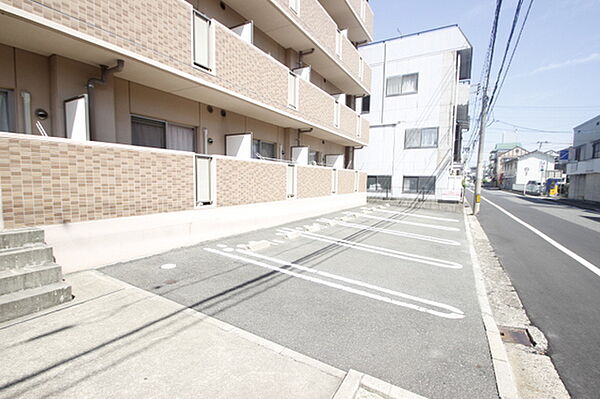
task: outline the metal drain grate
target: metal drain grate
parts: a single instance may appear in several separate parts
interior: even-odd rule
[[[501,337],[504,342],[511,343],[519,344],[531,347],[535,346],[531,338],[531,337],[526,329],[513,327],[503,326],[498,326]]]

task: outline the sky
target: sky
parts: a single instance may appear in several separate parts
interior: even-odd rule
[[[485,146],[486,158],[497,142],[519,142],[530,151],[539,148],[538,141],[543,141],[542,150],[567,148],[572,142],[572,132],[574,127],[600,114],[600,0],[535,0],[510,70],[490,119],[491,123],[486,132]],[[496,0],[369,0],[375,15],[374,40],[380,40],[452,24],[458,24],[474,47],[472,85],[479,83],[489,41]],[[499,23],[499,28],[492,80],[495,79],[497,69],[504,50],[518,0],[504,0]],[[548,131],[553,133],[543,133],[511,126],[507,124]],[[529,4],[529,0],[524,0],[524,9]],[[469,163],[474,164],[476,153]],[[471,103],[471,112],[476,107]]]

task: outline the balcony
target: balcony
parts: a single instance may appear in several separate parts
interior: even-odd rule
[[[341,28],[348,29],[348,36],[350,40],[356,43],[369,42],[373,40],[373,12],[367,0],[319,0],[328,13],[337,23]]]
[[[567,165],[567,169],[566,171],[567,175],[574,175],[596,173],[600,173],[600,158],[594,158],[596,159],[591,159],[583,161],[570,161]]]
[[[202,69],[193,64],[192,7],[187,3],[175,0],[165,0],[162,7],[147,7],[140,10],[134,1],[110,2],[111,19],[97,18],[109,12],[107,3],[90,0],[74,0],[67,5],[59,1],[50,2],[53,6],[33,7],[28,1],[15,2],[16,6],[9,6],[0,1],[0,33],[3,43],[45,55],[56,54],[92,65],[111,64],[118,58],[125,59],[125,67],[118,77],[182,97],[205,103],[283,127],[312,129],[311,135],[347,146],[366,145],[364,131],[360,138],[358,125],[365,122],[351,110],[344,111],[344,122],[340,127],[334,123],[335,100],[315,85],[298,77],[297,107],[290,107],[288,101],[290,72],[287,67],[217,21],[211,20],[212,51],[210,68]],[[364,69],[364,77],[370,77],[370,70]]]
[[[298,52],[314,49],[312,53],[303,56],[303,61],[310,65],[324,77],[346,94],[363,95],[369,94],[371,73],[368,65],[363,61],[358,52],[346,35],[338,33],[338,26],[318,0],[301,0],[297,10],[291,9],[289,0],[262,0],[251,2],[244,0],[229,0],[227,3],[238,12],[254,22],[256,26],[284,47],[293,49]],[[255,11],[260,8],[260,12]]]

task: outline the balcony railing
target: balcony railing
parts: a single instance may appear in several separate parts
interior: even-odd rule
[[[584,174],[593,173],[600,173],[600,158],[591,159],[582,161],[572,161],[567,164],[567,171],[566,169],[568,175]]]

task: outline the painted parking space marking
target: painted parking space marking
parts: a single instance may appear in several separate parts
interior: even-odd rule
[[[217,249],[209,248],[204,248],[205,251],[261,267],[304,280],[375,300],[410,309],[435,316],[448,319],[461,319],[465,317],[464,313],[459,309],[449,305],[403,293],[329,273],[316,270],[274,258],[268,257],[244,250],[236,249],[237,254],[224,252]],[[254,259],[251,257],[270,261],[270,262],[297,269],[307,273],[313,274],[339,281],[356,286],[358,286],[415,302],[420,304],[411,303],[388,297],[380,294],[376,294],[352,287],[303,274],[298,273]],[[434,308],[427,307],[422,305],[427,305]],[[441,311],[433,308],[445,310]]]
[[[451,231],[460,231],[457,227],[450,227],[432,224],[413,222],[408,221],[389,218],[361,213],[345,212],[347,214],[353,214],[359,217],[396,223],[422,227],[430,228],[438,230]]]
[[[366,209],[377,212],[382,212],[391,214],[407,216],[411,217],[442,221],[451,222],[459,222],[459,220],[457,219],[438,217],[417,214],[404,211],[395,211],[386,209],[376,208],[364,208],[364,207],[360,209]]]
[[[483,201],[488,203],[502,212],[518,223],[522,225],[556,248],[557,249],[573,259],[585,267],[593,273],[600,277],[600,269],[598,267],[579,255],[565,247],[542,232],[506,210],[488,199],[483,197],[481,197]]]
[[[313,240],[350,248],[363,251],[406,260],[414,262],[426,264],[438,267],[454,269],[460,269],[464,268],[461,264],[441,259],[423,256],[395,250],[347,240],[329,236],[308,232],[303,232],[300,236]],[[288,229],[284,228],[280,231],[287,231]]]
[[[427,241],[445,245],[460,246],[460,244],[458,241],[440,238],[432,236],[425,235],[394,230],[379,228],[357,223],[352,223],[340,221],[335,220],[335,224],[340,226],[358,229],[378,232],[386,234],[398,236]]]

